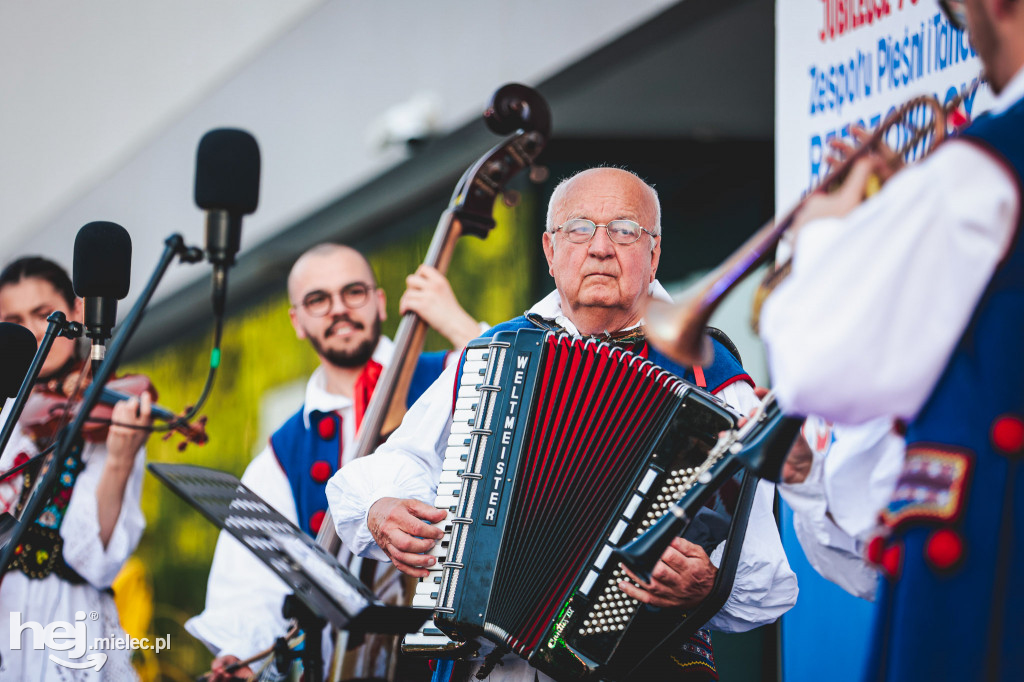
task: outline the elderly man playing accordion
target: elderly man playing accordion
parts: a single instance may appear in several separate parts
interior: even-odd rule
[[[649,295],[668,297],[655,278],[660,256],[660,207],[655,190],[629,171],[595,167],[563,181],[552,194],[542,246],[558,289],[531,309],[527,316],[579,337],[633,329],[632,339],[642,339],[642,315]],[[409,575],[424,576],[436,560],[427,553],[443,533],[431,524],[442,520],[446,513],[432,506],[451,419],[452,398],[456,369],[450,367],[410,410],[401,426],[377,452],[340,470],[328,484],[328,499],[340,536],[353,552],[392,562]],[[762,482],[755,499],[732,593],[723,608],[708,624],[710,628],[737,633],[773,621],[794,604],[797,592],[795,577],[785,558],[772,512],[773,486]],[[699,546],[679,537],[663,555],[650,584],[623,582],[619,587],[630,596],[656,607],[693,608],[711,591],[720,551],[708,554]],[[715,364],[697,369],[697,380],[742,413],[758,404],[747,375],[724,346],[718,345]],[[684,660],[681,655],[665,665],[666,675],[715,675],[709,650],[703,658]],[[520,659],[506,660],[488,679],[501,680],[534,679],[539,674]],[[693,381],[695,374],[648,349],[650,360]],[[493,332],[534,326],[525,316],[497,326]]]
[[[906,458],[870,555],[885,571],[872,660],[873,679],[1019,680],[1024,670],[1024,581],[1024,543],[1020,530],[1024,517],[1024,376],[1024,244],[1021,240],[1021,189],[1024,184],[1024,0],[948,0],[942,4],[953,24],[966,25],[996,99],[991,110],[916,166],[901,171],[871,200],[861,203],[873,159],[860,162],[836,194],[815,196],[799,215],[792,274],[766,302],[761,322],[779,402],[790,413],[813,413],[847,423],[892,416],[906,423]]]

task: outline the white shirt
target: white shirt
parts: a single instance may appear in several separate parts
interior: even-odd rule
[[[876,417],[914,418],[934,388],[1014,232],[1021,204],[1015,180],[996,158],[971,142],[956,139],[944,144],[922,162],[901,171],[887,182],[879,194],[842,219],[817,220],[804,226],[796,236],[792,273],[767,300],[762,311],[761,326],[775,391],[785,411],[795,414],[817,414],[839,423],[860,423]],[[995,101],[993,113],[1002,112],[1024,95],[1024,72],[1018,72]]]
[[[11,616],[16,614],[22,627],[29,621],[38,623],[44,628],[53,622],[84,623],[88,646],[92,647],[98,638],[124,638],[113,597],[104,590],[110,586],[121,567],[136,548],[146,525],[140,503],[145,467],[145,449],[137,454],[125,489],[120,513],[106,547],[101,543],[96,492],[107,455],[105,444],[87,443],[81,457],[86,466],[78,475],[60,528],[65,562],[86,580],[85,584],[73,585],[52,574],[40,580],[31,579],[17,569],[4,574],[0,588],[0,679],[25,681],[62,679],[89,682],[111,679],[136,679],[128,651],[105,648],[88,650],[78,658],[72,658],[69,651],[32,648],[34,636],[30,630],[22,630],[20,637],[21,649],[11,649]],[[14,467],[17,454],[24,452],[31,456],[38,452],[29,436],[18,425],[0,459],[0,472]],[[90,655],[104,653],[108,658],[99,671],[92,668],[77,670],[57,664],[49,659],[50,653],[70,663],[85,663]],[[22,476],[16,473],[10,480],[12,493],[20,491]],[[10,403],[5,408],[0,422],[6,422]],[[86,614],[84,620],[75,621],[77,612]],[[9,501],[16,504],[16,494]]]
[[[902,466],[905,440],[893,431],[891,419],[879,418],[858,426],[833,425],[818,417],[808,417],[803,430],[813,456],[812,467],[804,483],[779,485],[780,494],[793,511],[794,530],[808,560],[818,573],[855,596],[872,601],[876,593],[878,572],[864,560],[865,544],[877,526],[878,512],[888,501]]]
[[[356,461],[337,472],[326,487],[331,512],[340,536],[352,552],[384,561],[389,559],[373,541],[366,524],[366,513],[372,504],[383,497],[412,498],[433,505],[450,423],[452,397],[457,368],[452,364],[410,409],[401,425],[374,454]],[[756,494],[732,592],[724,607],[708,624],[715,629],[733,632],[744,631],[775,620],[795,603],[797,592],[796,581],[784,554],[772,510],[774,492],[771,483],[761,482]],[[758,403],[751,387],[744,382],[734,382],[720,391],[719,396],[744,414]],[[562,322],[558,293],[552,293],[529,311]],[[719,546],[709,557],[716,566],[720,563],[723,547]],[[658,283],[651,293],[668,298]]]
[[[231,536],[222,532],[218,539],[208,581],[205,610],[185,623],[186,630],[202,642],[216,655],[233,655],[243,660],[271,646],[277,638],[286,634],[287,622],[281,614],[283,599],[291,592],[278,576]],[[249,464],[241,479],[244,484],[289,520],[301,526],[290,484],[269,444]],[[307,382],[303,412],[307,428],[312,411],[337,412],[341,415],[343,464],[347,464],[355,437],[355,418],[353,401],[348,397],[327,392],[325,372],[318,367]],[[384,366],[390,362],[394,344],[385,337],[381,337],[373,357]],[[324,648],[330,643],[327,636]]]

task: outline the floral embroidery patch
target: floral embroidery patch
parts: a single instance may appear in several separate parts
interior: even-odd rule
[[[931,444],[910,446],[907,451],[903,468],[888,507],[881,512],[881,521],[891,527],[915,520],[950,522],[959,518],[965,503],[968,483],[973,457],[969,452]]]

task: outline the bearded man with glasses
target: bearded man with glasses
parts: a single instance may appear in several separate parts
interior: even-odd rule
[[[749,378],[732,352],[715,339],[715,363],[702,367],[680,367],[647,346],[643,333],[643,312],[650,297],[669,298],[655,278],[661,252],[660,204],[655,190],[631,172],[614,168],[591,168],[558,184],[550,200],[542,246],[557,289],[522,316],[493,328],[486,334],[532,327],[553,329],[627,345],[656,363],[715,394],[743,413],[758,403]],[[328,500],[341,538],[353,552],[391,562],[408,575],[423,576],[436,560],[427,553],[443,535],[433,524],[446,515],[432,506],[451,421],[452,397],[457,370],[450,366],[411,409],[400,427],[376,453],[342,469],[328,484]],[[762,482],[754,502],[732,592],[724,607],[708,624],[711,629],[739,632],[773,621],[796,602],[796,580],[785,558],[772,512],[773,487]],[[719,541],[704,546],[681,538],[674,541],[656,568],[652,584],[625,581],[619,585],[627,594],[654,607],[691,609],[710,593],[717,571]],[[649,679],[717,679],[708,633],[702,633],[650,672]],[[508,657],[486,678],[493,681],[548,679],[516,657]],[[445,668],[451,679],[467,679],[477,672],[462,665],[453,672]]]
[[[761,325],[778,400],[785,410],[852,424],[879,417],[900,420],[907,444],[904,463],[868,554],[883,570],[874,648],[869,664],[871,680],[1020,680],[1024,674],[1024,460],[1024,243],[1021,239],[1024,174],[1024,0],[946,0],[940,4],[951,24],[967,31],[995,97],[992,108],[922,161],[899,172],[871,200],[862,200],[876,158],[862,159],[835,193],[814,195],[797,217],[792,275],[779,285],[763,307]]]
[[[316,537],[327,507],[323,484],[343,465],[379,375],[391,358],[392,342],[381,334],[381,323],[386,317],[386,293],[377,286],[373,270],[361,253],[349,247],[327,243],[313,247],[296,260],[288,277],[289,315],[297,337],[308,341],[321,362],[307,383],[304,405],[271,437],[269,445],[248,466],[241,481],[310,535]],[[233,679],[223,668],[269,648],[287,629],[280,609],[288,589],[269,569],[226,533],[220,535],[211,568],[204,612],[186,622],[186,629],[216,653],[211,680]],[[414,311],[459,349],[481,332],[481,327],[460,307],[446,279],[437,270],[423,266],[407,278],[408,287],[401,301],[400,312]],[[410,405],[441,372],[452,353],[422,353],[409,390]],[[234,675],[247,675],[245,669],[234,671]]]

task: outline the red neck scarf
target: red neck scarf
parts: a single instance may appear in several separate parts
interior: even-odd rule
[[[382,365],[371,358],[367,363],[354,384],[354,406],[356,429],[360,428],[363,418],[382,371]]]

